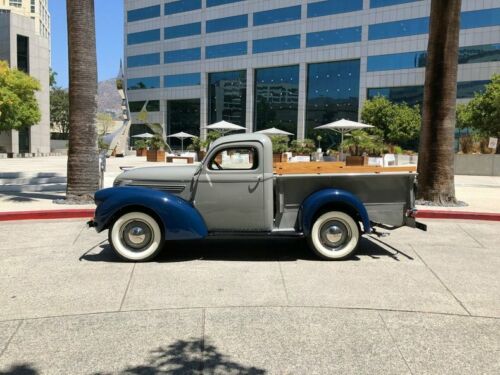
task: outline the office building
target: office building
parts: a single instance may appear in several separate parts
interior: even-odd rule
[[[142,132],[144,119],[137,113],[147,107],[149,122],[162,124],[167,134],[183,131],[203,135],[205,126],[221,120],[229,121],[253,131],[274,126],[293,133],[299,138],[312,137],[314,127],[342,118],[358,120],[364,100],[379,95],[384,95],[393,101],[417,104],[422,102],[430,8],[429,0],[138,0],[125,0],[125,62],[128,94],[134,119],[133,134]],[[481,90],[495,72],[500,72],[500,0],[462,0],[458,86],[458,100],[465,100]]]

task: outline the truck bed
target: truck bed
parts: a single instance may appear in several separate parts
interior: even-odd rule
[[[277,175],[304,174],[348,174],[353,173],[360,174],[367,173],[365,174],[396,173],[416,173],[416,166],[383,167],[375,166],[347,166],[342,162],[296,162],[292,163],[284,162],[282,163],[273,163],[273,172]]]

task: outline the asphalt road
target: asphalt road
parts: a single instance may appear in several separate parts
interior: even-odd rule
[[[169,243],[158,261],[144,264],[120,263],[107,246],[106,235],[85,229],[82,220],[0,223],[0,374],[182,374],[186,373],[227,374],[378,374],[500,374],[500,223],[428,221],[429,232],[401,229],[382,241],[364,239],[358,256],[345,262],[323,262],[315,259],[301,240],[235,240],[183,243]]]

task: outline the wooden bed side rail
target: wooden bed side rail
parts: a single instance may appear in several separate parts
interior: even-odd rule
[[[347,166],[342,162],[303,162],[291,163],[286,162],[282,163],[273,163],[273,169],[274,173],[279,175],[296,174],[323,174],[340,173],[386,173],[395,172],[402,173],[400,172],[416,173],[416,166],[399,166],[391,167],[369,166]]]

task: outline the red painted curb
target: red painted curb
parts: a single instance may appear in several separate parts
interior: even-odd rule
[[[83,218],[93,218],[95,209],[66,209],[64,210],[56,210],[34,211],[5,212],[0,212],[0,221],[7,221],[30,220],[39,220],[60,219]]]
[[[473,220],[496,221],[500,221],[500,213],[488,213],[476,212],[454,211],[430,210],[417,210],[417,218],[442,219],[450,219]]]

